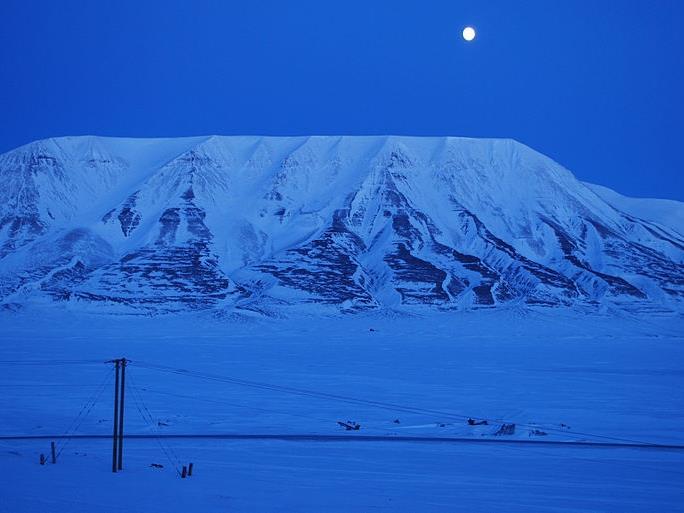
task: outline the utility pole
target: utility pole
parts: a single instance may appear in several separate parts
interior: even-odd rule
[[[116,473],[118,470],[122,470],[122,457],[124,425],[123,423],[124,419],[125,379],[125,371],[128,360],[125,358],[110,360],[115,366],[114,412],[113,420],[112,455],[112,472]]]
[[[119,390],[120,368],[120,360],[113,360],[115,367],[115,380],[114,403],[113,432],[113,445],[112,468],[112,472],[117,473],[117,458],[118,424],[119,402]]]
[[[118,444],[118,470],[123,470],[122,461],[122,457],[124,430],[124,415],[125,381],[125,373],[127,362],[126,358],[122,358],[120,361],[121,365],[121,380],[120,403],[119,421]]]

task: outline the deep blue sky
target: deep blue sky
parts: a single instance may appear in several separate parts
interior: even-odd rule
[[[684,0],[418,0],[212,1],[0,0],[0,152],[39,138],[64,135],[176,136],[210,134],[377,134],[452,135],[515,138],[558,160],[581,179],[607,185],[627,195],[662,197],[684,200],[682,124],[684,120]],[[461,28],[472,23],[478,30],[478,39],[471,45],[460,40]]]

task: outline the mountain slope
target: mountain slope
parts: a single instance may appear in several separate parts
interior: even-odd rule
[[[88,137],[62,138],[35,142],[0,156],[0,301],[7,305],[49,302],[153,312],[211,308],[268,311],[292,305],[322,304],[350,310],[387,307],[472,308],[511,304],[556,306],[605,304],[623,308],[680,310],[684,293],[684,238],[676,221],[682,210],[681,203],[639,199],[639,207],[609,190],[579,182],[563,167],[515,141],[454,138],[372,137],[212,137],[143,140]]]

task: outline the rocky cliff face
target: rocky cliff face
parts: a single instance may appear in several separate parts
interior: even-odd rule
[[[681,310],[684,297],[684,241],[680,203],[649,200],[633,202],[605,189],[583,184],[554,162],[515,141],[451,138],[371,137],[217,137],[147,140],[76,137],[35,142],[0,156],[0,303],[10,306],[44,302],[145,313],[203,309],[276,311],[280,308],[326,305],[343,310],[428,307],[446,309],[522,305],[563,306],[609,305],[620,308]]]

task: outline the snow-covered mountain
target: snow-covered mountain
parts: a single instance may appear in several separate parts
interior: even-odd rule
[[[604,305],[621,308],[681,310],[684,303],[684,207],[680,202],[630,199],[604,188],[580,182],[555,162],[515,141],[456,138],[373,137],[210,137],[175,139],[127,139],[92,137],[65,137],[34,142],[0,156],[0,302],[8,307],[44,302],[145,313],[206,309],[276,312],[283,308],[317,304],[345,310],[422,307],[452,309],[514,305]]]

